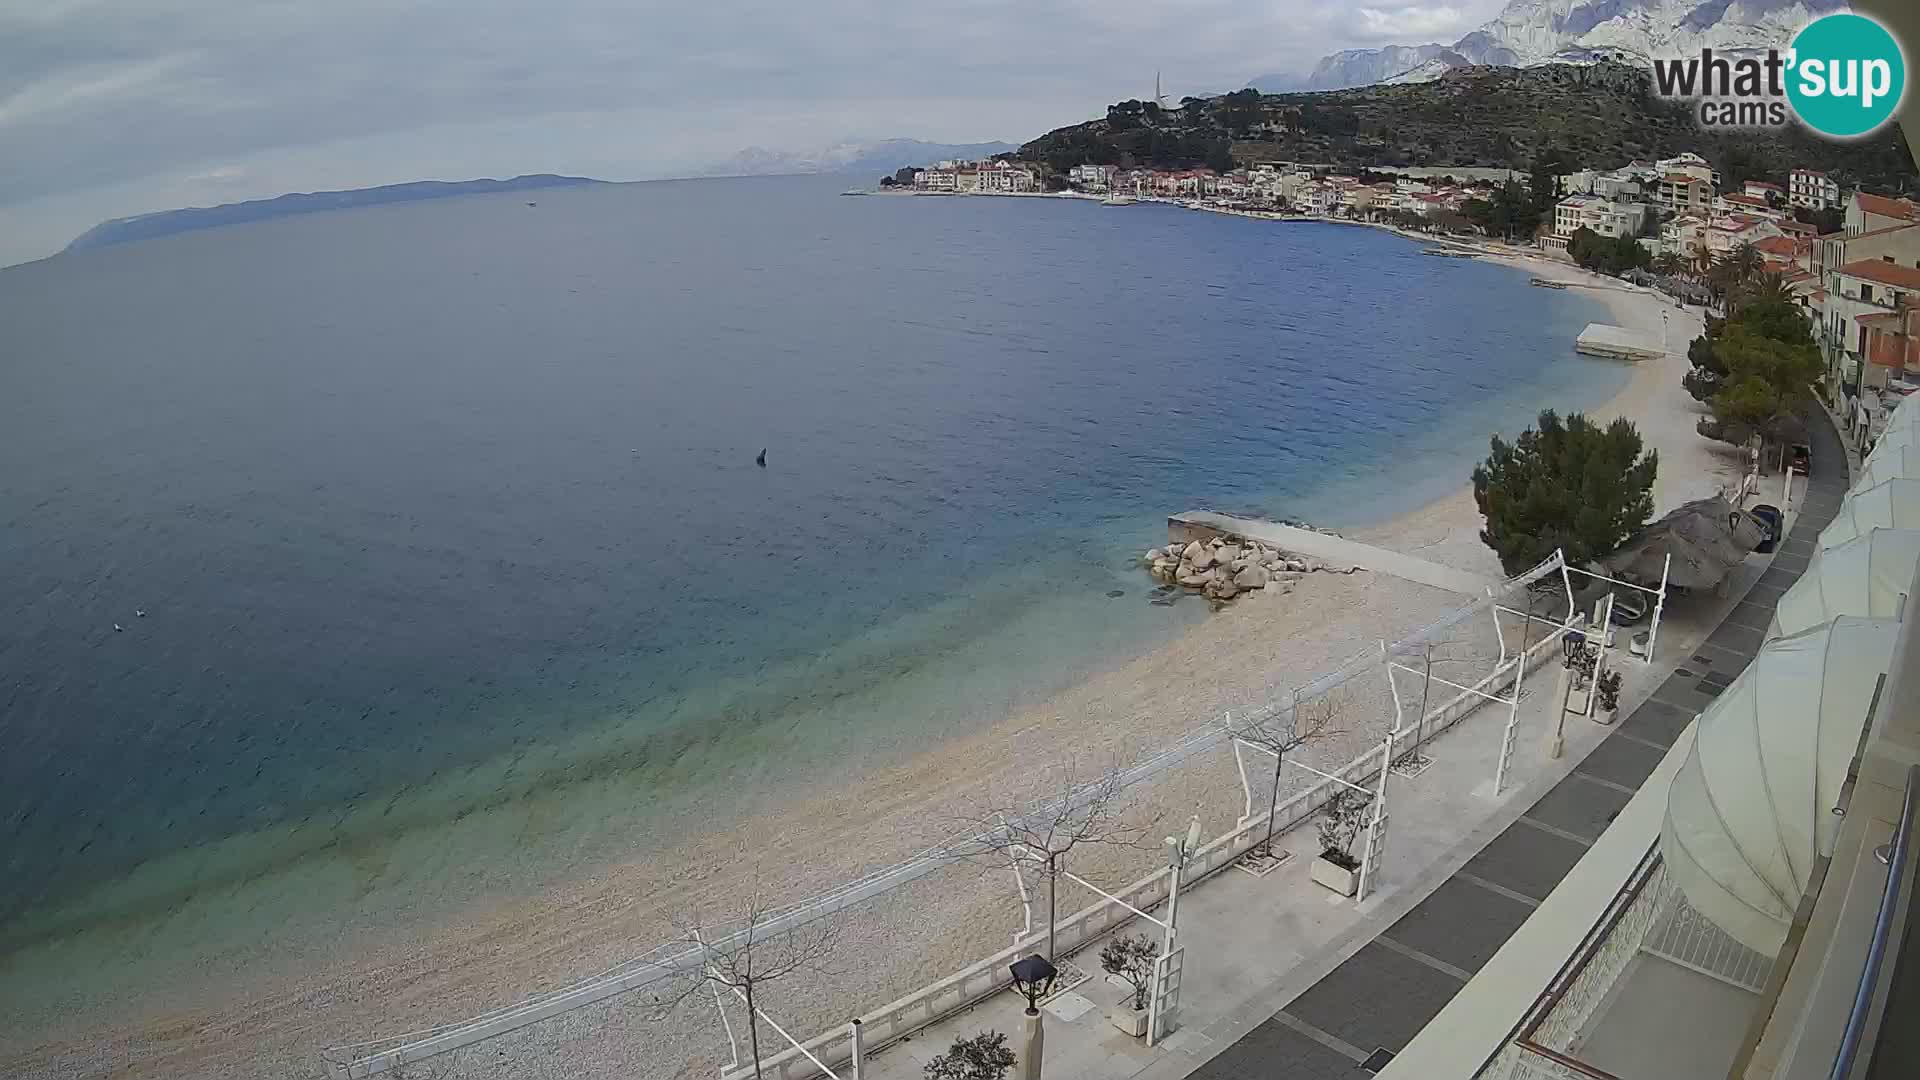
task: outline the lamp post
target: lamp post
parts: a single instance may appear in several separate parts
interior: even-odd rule
[[[1024,1048],[1020,1058],[1020,1080],[1040,1080],[1044,1037],[1041,1014],[1037,1002],[1047,994],[1057,974],[1056,968],[1045,958],[1037,954],[1032,954],[1009,965],[1015,987],[1029,1001],[1024,1016]]]

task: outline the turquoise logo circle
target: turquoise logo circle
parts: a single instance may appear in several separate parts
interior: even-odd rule
[[[1840,139],[1868,135],[1889,121],[1905,93],[1905,59],[1899,43],[1879,22],[1858,14],[1842,13],[1824,16],[1806,25],[1792,41],[1786,90],[1791,106],[1802,122],[1820,134]]]

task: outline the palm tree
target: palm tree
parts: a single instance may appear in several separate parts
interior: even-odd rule
[[[1743,283],[1760,271],[1764,263],[1764,258],[1751,242],[1742,242],[1729,252],[1726,261],[1731,268],[1731,281],[1736,284]]]
[[[1651,267],[1655,273],[1665,276],[1676,276],[1682,273],[1686,266],[1685,261],[1677,254],[1673,252],[1663,252],[1654,258]]]
[[[1775,271],[1762,270],[1747,281],[1742,288],[1739,299],[1739,305],[1792,303],[1795,297],[1783,274]]]

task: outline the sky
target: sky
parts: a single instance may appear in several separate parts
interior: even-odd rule
[[[820,0],[784,4],[739,0],[668,4],[643,0],[0,0],[0,266],[51,254],[84,229],[111,217],[305,191],[552,171],[621,181],[690,174],[749,146],[800,152],[850,139],[903,137],[942,142],[1020,141],[1098,115],[1110,101],[1150,95],[1157,69],[1171,97],[1236,89],[1257,75],[1306,70],[1331,50],[1454,39],[1496,14],[1503,0],[1359,6],[1337,0]]]

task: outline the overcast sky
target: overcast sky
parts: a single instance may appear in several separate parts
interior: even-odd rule
[[[1158,68],[1171,95],[1229,90],[1260,74],[1303,70],[1334,49],[1453,39],[1497,12],[1502,0],[1358,6],[1336,0],[816,0],[779,4],[748,0],[525,0],[0,0],[0,266],[48,254],[103,218],[309,190],[548,171],[634,180],[685,174],[751,145],[804,151],[848,138],[909,137],[948,142],[1024,139],[1096,115],[1106,102],[1149,94]]]

